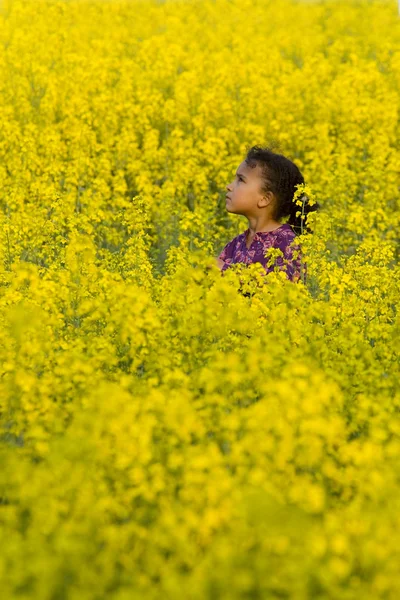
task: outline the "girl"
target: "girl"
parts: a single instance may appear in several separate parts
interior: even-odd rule
[[[245,216],[248,220],[248,229],[236,237],[225,246],[217,259],[217,263],[222,272],[235,262],[248,264],[258,262],[264,266],[267,273],[273,271],[276,266],[285,271],[287,278],[295,282],[300,279],[301,269],[301,259],[300,246],[292,243],[297,234],[301,233],[301,216],[296,217],[296,212],[301,209],[293,200],[297,184],[304,184],[304,178],[296,165],[287,158],[266,148],[255,146],[249,150],[245,159],[238,167],[234,181],[227,186],[226,205],[227,212]],[[263,256],[269,247],[278,248],[283,251],[283,257],[278,257],[273,266],[267,267],[268,257]],[[311,206],[307,203],[307,197],[303,196],[305,203],[303,211],[305,215],[320,208],[317,202]],[[303,220],[303,231],[311,231],[304,225],[306,216]],[[286,224],[279,221],[285,217],[289,217]],[[305,278],[305,264],[302,267]]]

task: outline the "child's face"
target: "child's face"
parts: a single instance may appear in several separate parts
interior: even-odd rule
[[[234,181],[226,186],[227,191],[226,200],[226,209],[228,212],[245,216],[255,216],[259,214],[260,209],[268,205],[269,201],[265,199],[265,192],[261,191],[263,183],[261,167],[258,164],[252,169],[244,160],[239,166],[235,175]]]

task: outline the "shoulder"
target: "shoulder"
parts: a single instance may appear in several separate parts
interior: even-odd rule
[[[240,245],[245,236],[245,233],[241,233],[235,237],[225,245],[219,257],[223,259],[228,256],[233,252],[238,245]]]
[[[298,236],[293,230],[289,224],[285,224],[277,233],[274,243],[274,247],[279,248],[283,253],[286,258],[291,259],[294,255],[295,251],[297,256],[301,254],[301,249],[300,245],[297,241]]]
[[[231,246],[235,246],[238,244],[240,244],[245,237],[246,232],[244,232],[234,237],[231,241],[226,244],[226,247]]]
[[[275,241],[278,246],[284,245],[289,245],[298,237],[290,225],[285,224],[277,230],[275,236]]]
[[[276,230],[276,233],[277,237],[288,239],[294,239],[296,236],[297,238],[296,234],[293,229],[289,224],[285,223],[280,227]]]

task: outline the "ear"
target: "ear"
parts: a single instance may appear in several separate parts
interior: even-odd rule
[[[262,197],[260,207],[266,207],[272,204],[273,200],[274,200],[274,196],[273,192],[269,191],[266,191]]]

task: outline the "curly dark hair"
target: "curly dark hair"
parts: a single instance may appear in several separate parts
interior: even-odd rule
[[[302,230],[302,222],[301,215],[296,216],[296,213],[302,208],[293,201],[296,185],[305,183],[303,175],[295,164],[283,155],[275,153],[269,148],[265,148],[258,146],[253,146],[247,153],[245,160],[246,164],[252,168],[259,164],[262,170],[264,183],[262,191],[272,191],[277,199],[273,218],[279,222],[281,218],[289,216],[287,223],[290,225],[296,234],[300,234]],[[303,210],[305,217],[303,221],[303,230],[312,233],[311,229],[306,225],[306,216],[311,212],[318,210],[320,207],[317,202],[310,207],[307,196],[304,193],[300,198],[304,204]]]

